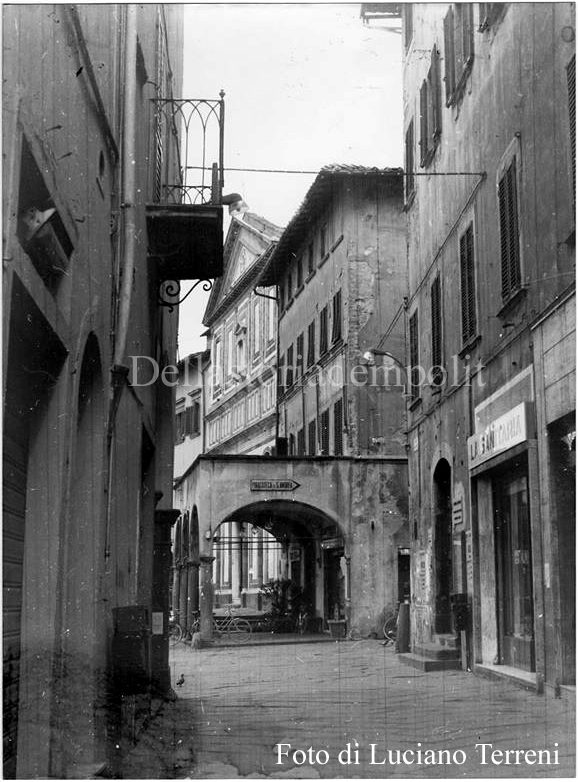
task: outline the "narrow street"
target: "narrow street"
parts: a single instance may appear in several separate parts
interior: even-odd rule
[[[185,675],[175,704],[166,704],[124,764],[123,777],[150,776],[161,767],[180,778],[256,778],[513,777],[573,777],[575,760],[575,716],[573,692],[564,689],[559,700],[549,691],[542,697],[508,683],[491,681],[476,675],[455,671],[423,674],[398,661],[392,649],[382,647],[378,641],[362,641],[259,646],[192,651],[180,644],[172,653],[171,668],[173,683]],[[550,749],[552,765],[538,765],[538,754],[515,765],[516,755],[495,754],[493,764],[490,756],[497,750],[539,750]],[[451,765],[417,763],[419,750],[449,750]],[[325,750],[330,757],[326,764],[292,762],[293,751]],[[339,752],[357,741],[359,746],[359,764],[339,764]],[[289,752],[278,765],[278,744],[291,744]],[[395,764],[396,750],[406,751],[406,763]],[[476,743],[493,744],[486,749],[485,764]],[[391,760],[385,750],[395,751]],[[557,741],[558,763],[554,765]]]

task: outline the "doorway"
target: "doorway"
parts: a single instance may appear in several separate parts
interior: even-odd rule
[[[498,652],[500,663],[529,671],[535,671],[533,596],[531,539],[527,473],[520,470],[493,481],[494,523],[495,528],[498,635]]]
[[[435,614],[434,629],[437,634],[446,634],[452,632],[451,603],[450,598],[452,588],[452,526],[451,503],[451,469],[447,460],[441,459],[436,467],[433,477],[434,491],[434,525],[435,579],[436,590],[435,595]]]

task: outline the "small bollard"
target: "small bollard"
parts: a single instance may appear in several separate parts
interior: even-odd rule
[[[400,604],[399,609],[397,627],[397,634],[396,651],[399,653],[409,652],[410,619],[410,604],[406,602]]]

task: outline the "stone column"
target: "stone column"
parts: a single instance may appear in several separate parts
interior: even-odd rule
[[[231,550],[231,562],[232,574],[231,578],[232,598],[231,602],[237,605],[241,605],[241,587],[242,553],[240,531],[240,522],[231,522],[232,545]]]
[[[153,562],[152,607],[152,623],[153,633],[151,641],[151,682],[153,690],[161,694],[167,694],[170,690],[169,648],[168,637],[169,599],[169,587],[171,575],[172,556],[171,551],[171,527],[176,521],[180,514],[180,510],[168,509],[162,510],[156,509],[155,516]]]
[[[187,628],[191,628],[195,612],[199,611],[199,570],[200,564],[199,560],[195,560],[191,559],[188,564],[188,596],[187,619]]]
[[[201,616],[200,620],[201,630],[201,637],[204,642],[210,642],[212,638],[213,604],[213,582],[212,577],[213,563],[216,557],[208,555],[200,555],[201,584],[200,589],[200,608]]]

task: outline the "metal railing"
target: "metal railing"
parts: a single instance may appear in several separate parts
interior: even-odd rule
[[[152,99],[155,106],[155,114],[158,128],[166,127],[175,141],[178,158],[178,169],[180,173],[180,182],[162,182],[162,176],[155,194],[155,202],[165,204],[206,204],[219,205],[221,201],[224,182],[224,118],[225,114],[224,97],[225,93],[221,90],[219,99],[184,99],[160,98]],[[162,141],[157,138],[157,145],[161,145],[157,151],[162,157]]]

